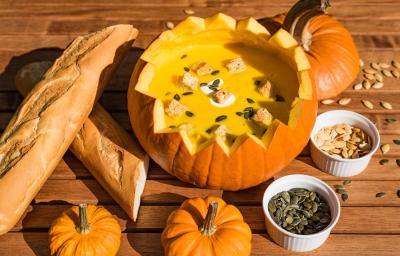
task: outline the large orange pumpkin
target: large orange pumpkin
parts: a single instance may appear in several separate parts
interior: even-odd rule
[[[319,100],[337,96],[349,86],[356,78],[360,70],[359,63],[359,57],[357,49],[349,31],[338,21],[325,13],[330,4],[328,0],[299,0],[286,15],[282,14],[276,16],[272,18],[265,18],[258,21],[272,31],[282,27],[289,32],[296,38],[305,51],[311,65],[312,76],[317,88],[317,96]]]
[[[208,197],[204,199],[200,198],[194,198],[186,200],[179,209],[175,210],[169,217],[165,228],[162,234],[162,243],[164,247],[165,255],[170,256],[215,256],[230,255],[245,256],[250,255],[252,234],[248,224],[244,221],[241,213],[235,206],[226,204],[221,198],[213,197]]]
[[[168,172],[180,179],[200,187],[229,190],[239,190],[255,186],[267,180],[286,166],[299,154],[307,143],[316,118],[317,106],[315,88],[308,74],[309,64],[303,51],[294,39],[285,31],[281,29],[272,35],[252,18],[237,22],[231,17],[221,14],[205,19],[194,17],[189,17],[174,29],[163,33],[149,47],[143,54],[134,69],[128,91],[128,110],[132,127],[138,139],[143,147],[155,162]],[[170,132],[166,132],[158,127],[163,118],[164,112],[161,101],[143,92],[143,88],[148,87],[154,75],[154,58],[161,58],[173,51],[175,45],[193,37],[197,38],[208,35],[219,40],[224,35],[223,30],[227,30],[227,37],[241,40],[246,36],[252,37],[252,42],[257,40],[273,45],[278,50],[292,57],[293,63],[297,63],[298,88],[299,94],[292,103],[289,120],[285,123],[275,119],[261,140],[250,134],[244,134],[236,138],[234,150],[227,153],[217,138],[210,141],[198,151],[193,152],[185,137],[185,132],[181,130]],[[214,33],[219,33],[217,38]]]

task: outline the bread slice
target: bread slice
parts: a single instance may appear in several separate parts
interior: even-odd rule
[[[45,74],[42,80],[37,84],[20,105],[0,138],[0,235],[8,232],[19,220],[33,199],[55,168],[81,128],[115,69],[122,58],[130,48],[137,35],[137,30],[130,25],[116,25],[88,35],[76,38]]]
[[[121,207],[127,214],[130,218],[136,221],[140,203],[140,199],[143,192],[147,175],[149,159],[147,154],[143,151],[138,141],[127,133],[107,112],[99,103],[97,103],[88,118],[69,148],[75,155],[85,166],[102,186]],[[24,97],[42,77],[47,70],[53,63],[49,61],[43,61],[30,63],[19,70],[15,78],[15,86]]]

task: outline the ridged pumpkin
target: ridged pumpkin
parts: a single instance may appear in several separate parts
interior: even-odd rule
[[[50,249],[51,255],[68,256],[109,256],[116,255],[120,246],[121,230],[119,224],[105,208],[92,205],[80,204],[82,205],[72,207],[64,211],[52,224],[49,231]]]
[[[290,32],[298,41],[305,51],[311,65],[311,73],[317,88],[317,96],[319,100],[334,97],[338,95],[348,87],[356,78],[360,70],[359,57],[357,49],[350,33],[341,23],[334,18],[326,14],[327,9],[330,5],[329,0],[299,0],[291,9],[287,14],[281,14],[271,18],[265,18],[258,21],[272,31],[281,27]]]
[[[317,103],[314,85],[309,76],[308,71],[310,67],[307,58],[301,48],[288,32],[282,29],[272,35],[254,19],[250,18],[237,22],[233,18],[223,14],[218,14],[206,19],[195,17],[189,17],[171,30],[163,32],[145,51],[136,65],[132,75],[128,92],[128,110],[132,127],[141,144],[155,162],[168,172],[183,181],[188,182],[200,187],[229,190],[239,190],[255,186],[267,180],[286,166],[299,154],[307,143],[315,120],[317,109]],[[297,84],[293,84],[286,90],[296,90],[297,95],[291,103],[286,122],[275,119],[263,136],[259,138],[249,133],[236,137],[232,147],[228,148],[222,143],[220,137],[216,136],[195,149],[191,143],[185,130],[181,129],[169,130],[165,127],[163,102],[148,93],[148,89],[157,73],[156,68],[158,61],[168,61],[169,55],[188,46],[192,47],[198,42],[207,43],[213,40],[219,40],[216,45],[227,45],[231,42],[243,41],[263,45],[284,56],[292,64]],[[196,111],[201,111],[201,107]]]
[[[162,243],[164,247],[165,256],[211,256],[230,255],[245,256],[250,255],[252,234],[248,224],[244,222],[243,218],[239,210],[235,206],[226,204],[221,198],[213,197],[195,198],[186,200],[179,209],[175,210],[168,218],[166,226],[162,234]]]

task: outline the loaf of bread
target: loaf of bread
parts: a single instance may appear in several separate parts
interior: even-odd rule
[[[122,128],[118,124],[103,108],[98,102],[78,133],[71,145],[70,149],[75,155],[86,167],[102,186],[121,207],[127,213],[129,217],[136,221],[137,216],[140,204],[140,198],[143,192],[147,174],[149,159],[147,155],[142,149],[139,143]],[[52,64],[52,62],[46,61],[31,63],[23,67],[17,74],[15,78],[15,84],[19,92],[24,96],[30,91]]]
[[[33,199],[57,165],[88,117],[95,103],[121,59],[130,48],[137,35],[137,30],[130,25],[116,25],[74,40],[46,73],[40,81],[27,96],[18,108],[0,138],[0,234],[4,234],[12,228],[21,217]]]

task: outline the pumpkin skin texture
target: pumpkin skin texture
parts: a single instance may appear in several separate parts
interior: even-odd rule
[[[141,58],[137,63],[131,77],[128,93],[128,111],[132,127],[141,145],[156,163],[169,173],[181,180],[202,187],[235,191],[255,186],[267,180],[286,166],[300,153],[307,143],[314,124],[317,111],[317,103],[315,85],[310,82],[310,99],[300,100],[295,125],[290,127],[276,119],[271,126],[272,135],[269,144],[263,147],[250,136],[246,136],[237,148],[228,155],[218,143],[214,141],[194,154],[189,151],[182,137],[179,132],[165,133],[156,133],[154,120],[158,117],[154,113],[156,99],[138,91],[135,88],[147,63]]]
[[[88,229],[80,228],[80,221],[82,209],[79,207],[86,207],[86,205],[82,206],[73,206],[62,213],[52,224],[49,231],[50,249],[51,255],[68,256],[104,256],[116,255],[120,246],[121,230],[119,224],[105,208],[94,206],[96,205],[88,205],[85,211],[86,218],[88,225]]]
[[[326,99],[337,96],[347,88],[358,76],[360,69],[359,55],[355,44],[349,31],[338,21],[334,18],[325,14],[317,16],[310,17],[309,21],[304,28],[296,28],[301,35],[300,43],[305,51],[311,66],[311,73],[317,88],[317,96],[318,100]],[[282,26],[287,14],[281,14],[271,18],[262,19],[258,21],[272,31]],[[315,0],[306,0],[305,2],[315,2]]]
[[[244,222],[243,218],[239,210],[232,205],[226,204],[221,198],[213,197],[195,198],[186,200],[179,209],[175,210],[169,217],[161,238],[164,249],[165,255],[170,256],[184,256],[188,255],[193,256],[200,256],[235,255],[239,256],[250,255],[252,234],[248,224]],[[210,221],[212,206],[214,207],[217,205],[216,215],[214,221]],[[208,226],[203,224],[213,222]]]

